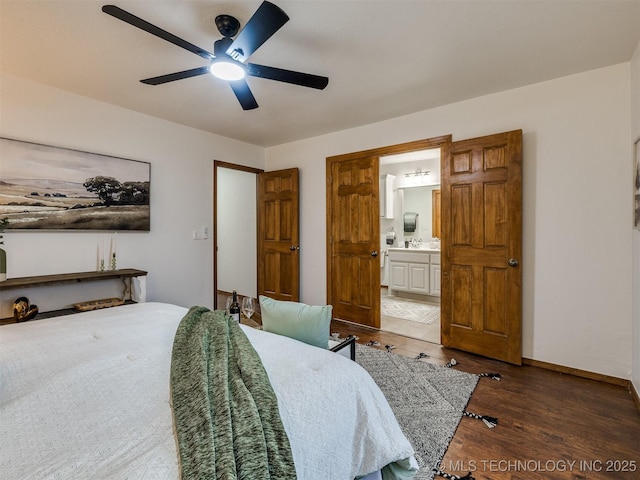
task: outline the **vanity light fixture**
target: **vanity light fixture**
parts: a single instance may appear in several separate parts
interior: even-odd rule
[[[416,177],[425,176],[430,174],[430,171],[428,170],[416,169],[416,171],[414,172],[404,173],[405,177]]]

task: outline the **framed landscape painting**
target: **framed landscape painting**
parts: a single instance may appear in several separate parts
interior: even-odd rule
[[[150,163],[8,139],[0,137],[0,218],[9,217],[9,229],[84,230],[123,230],[150,231]]]

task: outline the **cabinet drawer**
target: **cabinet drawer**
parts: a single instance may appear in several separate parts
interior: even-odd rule
[[[441,258],[440,254],[431,254],[430,257],[430,263],[433,264],[441,264]]]

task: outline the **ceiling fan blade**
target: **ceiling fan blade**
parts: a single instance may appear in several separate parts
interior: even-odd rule
[[[209,73],[209,67],[199,67],[192,69],[188,70],[164,75],[140,80],[143,83],[150,85],[158,85],[178,80],[184,79]]]
[[[247,66],[247,75],[274,80],[322,90],[328,85],[328,77],[299,72],[273,67],[249,63]]]
[[[226,53],[236,60],[244,63],[249,57],[253,53],[268,39],[290,19],[285,12],[277,6],[265,0],[245,25],[228,49]]]
[[[241,105],[244,110],[249,110],[254,109],[259,107],[245,79],[234,81],[228,82],[236,96]]]
[[[130,24],[160,38],[198,55],[208,60],[210,60],[215,57],[213,54],[174,35],[114,5],[103,5],[102,11],[118,19]]]

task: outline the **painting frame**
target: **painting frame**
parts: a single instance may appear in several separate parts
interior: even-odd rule
[[[0,217],[9,219],[8,230],[93,231],[150,231],[151,163],[142,161],[4,137],[0,137]]]
[[[634,210],[633,228],[640,231],[640,136],[638,136],[634,142],[633,180],[633,200]]]

